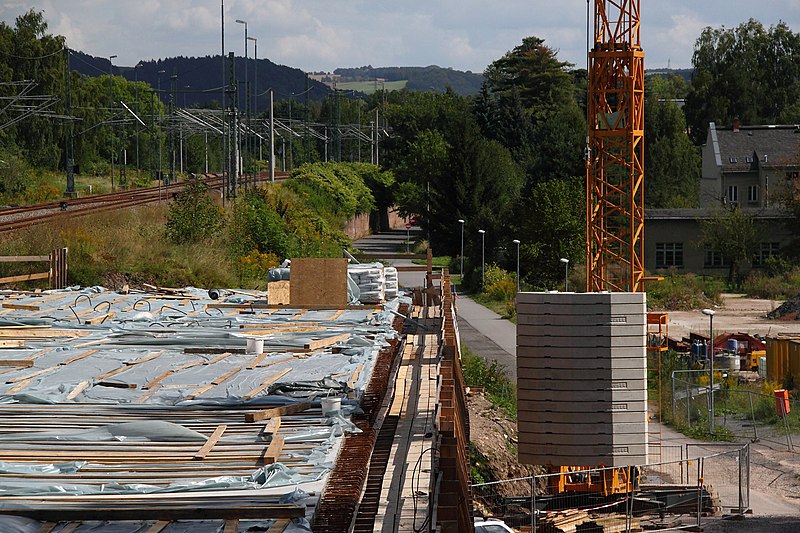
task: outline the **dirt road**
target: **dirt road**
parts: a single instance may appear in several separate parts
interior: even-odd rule
[[[794,333],[800,335],[800,321],[794,320],[790,321],[770,320],[764,317],[769,312],[780,306],[783,302],[778,300],[766,300],[746,298],[742,295],[736,294],[724,294],[723,299],[723,306],[714,309],[716,312],[713,323],[715,335],[725,332],[744,332],[752,334],[769,335],[775,335],[779,333]],[[694,332],[708,335],[709,325],[709,317],[697,311],[669,311],[669,333],[670,337],[679,339],[683,337],[688,337],[690,332]]]

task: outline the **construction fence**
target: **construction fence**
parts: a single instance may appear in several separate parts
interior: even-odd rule
[[[682,455],[680,459],[627,467],[578,470],[472,485],[475,508],[485,515],[500,518],[516,530],[536,532],[583,531],[628,532],[692,529],[728,514],[744,514],[749,510],[750,462],[750,449],[749,444],[742,446],[722,446],[722,451],[703,456],[691,456],[700,449],[680,446],[658,447],[661,455]],[[614,477],[631,480],[631,489],[614,494],[602,489],[591,492],[559,491],[565,482],[595,483],[603,488],[603,481]]]
[[[753,442],[767,441],[786,446],[789,451],[793,451],[792,431],[800,425],[800,402],[794,399],[776,400],[775,394],[739,387],[735,376],[719,371],[715,372],[713,390],[710,384],[710,372],[706,370],[684,370],[672,372],[669,404],[663,407],[671,409],[669,413],[665,413],[675,426],[702,428],[712,434],[748,439]]]

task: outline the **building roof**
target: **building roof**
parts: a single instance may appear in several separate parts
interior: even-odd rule
[[[758,172],[759,168],[764,169],[791,169],[800,168],[800,125],[777,125],[743,126],[736,130],[732,128],[719,128],[712,122],[709,129],[709,142],[713,144],[714,153],[719,157],[716,162],[723,172]]]
[[[686,220],[709,219],[713,218],[717,208],[704,207],[702,208],[685,208],[663,209],[645,209],[645,220]],[[786,212],[778,208],[756,208],[738,207],[743,211],[751,215],[758,220],[776,220],[789,218],[789,216]]]

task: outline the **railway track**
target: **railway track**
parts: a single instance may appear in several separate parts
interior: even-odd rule
[[[123,191],[25,206],[0,209],[0,235],[58,219],[74,218],[116,209],[122,209],[165,201],[182,190],[187,182],[177,182],[166,186],[146,187]],[[202,179],[211,189],[221,191],[223,184],[222,177],[218,174],[203,175]],[[268,181],[268,173],[260,173],[257,178],[258,182]],[[276,181],[284,181],[287,177],[287,173],[276,173]]]

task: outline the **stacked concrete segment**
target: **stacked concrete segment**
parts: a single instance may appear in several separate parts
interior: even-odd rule
[[[519,293],[518,298],[517,358],[518,394],[519,458],[522,463],[574,466],[623,466],[647,463],[646,310],[644,293]]]

